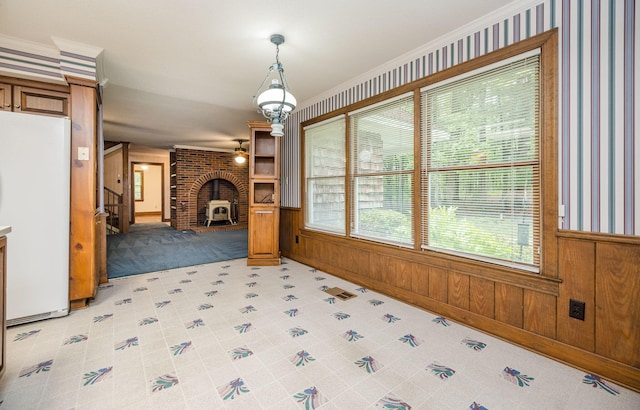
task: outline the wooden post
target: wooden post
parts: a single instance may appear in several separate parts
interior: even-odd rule
[[[75,78],[66,78],[70,85],[71,101],[71,138],[70,201],[70,259],[69,268],[70,280],[69,293],[70,305],[71,309],[85,307],[88,299],[94,297],[98,282],[98,274],[95,261],[95,247],[96,233],[94,219],[96,211],[96,149],[97,107],[96,82]]]

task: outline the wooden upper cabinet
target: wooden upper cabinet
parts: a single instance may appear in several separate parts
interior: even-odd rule
[[[12,85],[4,83],[0,83],[0,110],[7,111],[12,111]]]
[[[70,101],[69,86],[44,83],[40,83],[28,80],[17,79],[6,77],[0,77],[0,110],[28,113],[41,115],[60,116],[65,117],[69,116]]]
[[[61,92],[22,86],[14,86],[13,95],[14,111],[19,112],[24,112],[38,114],[60,116],[69,116],[69,94]]]

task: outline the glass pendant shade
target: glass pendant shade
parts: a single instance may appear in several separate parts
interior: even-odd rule
[[[260,109],[264,112],[273,112],[281,110],[286,113],[288,113],[294,110],[297,102],[294,96],[281,85],[277,79],[273,79],[269,88],[260,94],[257,99],[257,103]]]

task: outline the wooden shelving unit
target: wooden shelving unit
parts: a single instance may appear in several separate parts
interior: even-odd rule
[[[270,135],[271,129],[270,124],[263,122],[249,122],[251,151],[250,156],[249,179],[250,190],[249,195],[248,242],[248,256],[247,265],[252,266],[274,266],[280,264],[279,238],[279,211],[280,181],[279,162],[280,142],[279,138]]]

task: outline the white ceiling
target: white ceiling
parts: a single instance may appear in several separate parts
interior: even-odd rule
[[[275,59],[275,47],[269,40],[271,34],[282,33],[287,40],[280,47],[280,57],[290,87],[300,106],[310,99],[450,32],[507,4],[513,0],[326,0],[322,1],[288,0],[259,1],[255,0],[220,1],[212,0],[0,0],[0,34],[53,46],[52,36],[103,48],[103,74],[108,80],[104,93],[104,133],[107,140],[132,142],[139,145],[161,148],[183,145],[229,149],[236,147],[235,139],[248,139],[247,120],[261,120],[251,99]]]

